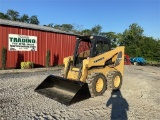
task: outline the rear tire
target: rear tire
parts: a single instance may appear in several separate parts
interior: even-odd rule
[[[119,90],[121,88],[122,82],[122,76],[120,72],[118,71],[110,71],[107,76],[108,84],[108,88],[114,91]]]
[[[89,75],[88,76],[86,82],[87,84],[88,82],[88,85],[91,96],[92,97],[103,95],[107,88],[107,81],[105,76],[101,73],[93,73]]]

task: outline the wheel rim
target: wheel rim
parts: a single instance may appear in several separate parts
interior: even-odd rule
[[[117,75],[114,79],[114,87],[119,87],[120,83],[120,77],[118,76]]]
[[[102,91],[104,83],[103,84],[103,79],[99,78],[96,83],[96,91],[98,92]]]

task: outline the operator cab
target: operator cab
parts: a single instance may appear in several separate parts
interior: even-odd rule
[[[111,43],[109,39],[99,36],[78,36],[77,38],[75,50],[74,54],[73,63],[74,66],[77,67],[81,66],[83,60],[86,59],[94,57],[104,53],[110,50],[111,50]]]

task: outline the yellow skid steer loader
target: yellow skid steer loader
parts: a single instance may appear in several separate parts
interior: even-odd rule
[[[108,88],[113,90],[117,90],[121,88],[124,68],[124,47],[122,46],[117,47],[113,49],[111,49],[111,42],[109,39],[99,36],[78,36],[77,38],[75,50],[73,56],[71,56],[64,58],[63,63],[64,61],[64,68],[61,72],[59,76],[51,75],[46,78],[35,90],[37,92],[48,97],[66,105],[69,105],[76,102],[93,97],[102,95]]]

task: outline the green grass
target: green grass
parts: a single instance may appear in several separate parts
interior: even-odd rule
[[[158,64],[158,61],[154,60],[146,60],[146,63],[151,64],[151,63],[154,64]]]

